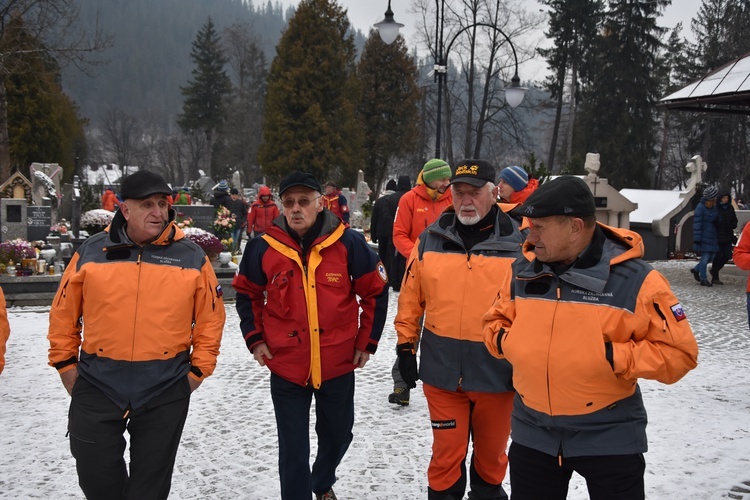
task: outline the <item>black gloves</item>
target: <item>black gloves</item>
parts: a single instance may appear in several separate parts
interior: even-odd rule
[[[398,365],[400,374],[403,380],[407,385],[411,389],[416,387],[416,382],[419,378],[417,367],[417,359],[414,345],[411,343],[397,344]]]

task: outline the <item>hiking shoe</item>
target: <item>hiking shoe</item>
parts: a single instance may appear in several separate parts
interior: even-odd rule
[[[700,282],[701,280],[698,271],[694,268],[693,268],[689,270],[692,273],[695,280]]]
[[[707,280],[701,280],[700,283],[701,286],[705,286],[710,287],[712,286],[712,283]]]
[[[333,490],[334,489],[330,489],[326,492],[321,494],[320,493],[316,493],[316,500],[337,500],[337,498]]]
[[[389,395],[388,399],[389,403],[396,404],[402,406],[409,406],[409,401],[410,389],[406,388],[395,388],[393,392]]]

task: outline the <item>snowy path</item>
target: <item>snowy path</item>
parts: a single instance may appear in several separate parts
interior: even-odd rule
[[[730,498],[750,500],[750,493],[730,492],[733,488],[750,490],[750,469],[750,340],[745,307],[745,277],[725,275],[723,287],[699,287],[688,271],[689,262],[674,261],[655,264],[671,281],[686,310],[701,347],[699,367],[673,387],[647,381],[641,383],[649,416],[646,486],[648,499],[711,499]],[[175,469],[171,499],[241,499],[262,500],[278,498],[276,435],[266,370],[253,362],[240,337],[234,304],[227,304],[228,318],[218,369],[194,395]],[[82,498],[65,434],[68,399],[54,370],[46,366],[48,310],[44,308],[16,308],[9,311],[12,332],[8,347],[6,370],[0,378],[0,498]],[[397,408],[386,401],[391,388],[390,373],[396,336],[392,324],[396,301],[394,295],[380,351],[357,377],[355,439],[338,471],[337,494],[342,500],[426,499],[426,469],[430,455],[431,435],[424,396],[413,390],[411,407]],[[583,480],[574,476],[569,499],[588,499]]]

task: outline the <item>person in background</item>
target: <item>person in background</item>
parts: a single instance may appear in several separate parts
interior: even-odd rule
[[[6,347],[10,334],[10,326],[8,320],[5,296],[1,287],[0,290],[0,374],[2,374],[5,366],[5,359]]]
[[[423,167],[417,179],[416,186],[403,195],[399,201],[393,228],[393,243],[399,253],[408,261],[417,239],[424,230],[437,219],[442,211],[453,204],[451,188],[449,189],[452,172],[449,164],[442,159],[430,159]],[[400,375],[397,357],[392,368],[392,376],[394,383],[394,389],[388,398],[389,403],[404,406],[409,405],[410,389]]]
[[[260,186],[257,198],[251,205],[247,215],[247,231],[248,239],[259,235],[265,232],[267,227],[269,227],[274,219],[281,214],[277,205],[273,200],[271,190],[266,186]]]
[[[543,184],[511,214],[526,217],[530,225],[523,251],[528,258],[518,259],[502,279],[496,301],[482,319],[486,347],[494,355],[511,363],[516,394],[511,419],[512,441],[509,452],[511,492],[513,500],[565,499],[573,471],[585,478],[591,500],[644,500],[644,482],[647,416],[637,379],[643,378],[672,384],[697,366],[698,347],[684,310],[664,277],[643,260],[643,239],[636,232],[597,223],[594,197],[586,183],[577,176],[561,176]]]
[[[353,439],[355,376],[354,369],[364,367],[376,350],[386,318],[388,303],[387,277],[384,267],[361,233],[354,230],[323,206],[321,185],[313,175],[297,171],[282,179],[279,190],[283,207],[283,217],[276,218],[263,235],[248,242],[233,284],[242,335],[248,348],[260,366],[267,366],[271,373],[270,390],[275,412],[279,447],[279,473],[282,500],[310,499],[311,490],[318,500],[336,500],[332,487],[336,479],[336,469]],[[318,447],[311,473],[310,466],[310,409],[314,396]]]
[[[537,189],[539,185],[537,180],[529,177],[527,172],[521,166],[511,166],[503,169],[499,175],[498,184],[498,191],[500,200],[505,203],[522,203]]]
[[[723,190],[718,193],[717,202],[717,208],[718,216],[716,220],[716,227],[718,247],[709,272],[712,285],[724,285],[719,277],[719,273],[724,266],[732,257],[733,246],[737,239],[734,234],[734,230],[738,224],[738,220],[732,203],[730,194],[728,190]]]
[[[113,212],[115,211],[116,207],[119,207],[121,203],[115,194],[112,188],[108,187],[102,195],[101,198],[101,208],[108,211]]]
[[[348,224],[349,222],[350,216],[348,204],[345,196],[341,192],[333,181],[328,181],[325,186],[325,193],[323,197],[324,206],[338,217],[344,222]]]
[[[742,230],[737,243],[733,251],[733,263],[739,268],[745,270],[750,270],[750,224],[745,224]],[[746,291],[746,304],[748,316],[748,324],[750,327],[750,276],[748,276]]]
[[[393,291],[400,291],[401,283],[405,272],[406,258],[397,250],[393,241],[393,228],[394,224],[391,224],[391,236],[390,238],[392,250],[388,250],[391,254],[391,261],[390,265],[387,269],[389,277],[389,284]],[[390,195],[384,200],[387,206],[387,212],[394,214],[394,223],[400,200],[404,195],[412,189],[411,180],[407,175],[399,175],[397,182],[395,192]]]
[[[214,188],[212,197],[209,203],[216,209],[222,206],[228,207],[232,199],[229,193],[230,188],[228,182],[225,180],[221,180]]]
[[[61,279],[49,316],[49,364],[58,371],[64,388],[71,397],[68,421],[70,444],[83,494],[90,499],[166,499],[169,495],[174,462],[188,411],[190,396],[215,369],[225,318],[221,287],[203,250],[188,238],[174,222],[175,212],[166,201],[172,190],[160,175],[142,169],[122,180],[121,191],[124,200],[107,230],[86,239],[74,254]],[[129,435],[130,463],[124,459],[126,429]]]
[[[395,192],[397,185],[395,180],[391,179],[386,183],[386,189],[384,194],[374,202],[371,219],[370,232],[372,242],[378,244],[378,254],[386,269],[389,270],[391,266],[391,262],[395,251],[392,241],[393,221],[395,217],[395,211],[391,212],[388,202],[388,197]]]
[[[182,187],[174,193],[172,205],[192,205],[192,199],[186,187]]]
[[[248,207],[244,200],[241,197],[237,188],[230,188],[230,196],[231,200],[227,202],[226,208],[235,216],[236,224],[232,231],[233,247],[233,252],[236,253],[240,252],[240,246],[242,241],[243,235],[246,231],[248,211]]]
[[[713,261],[719,248],[718,240],[717,227],[719,214],[716,205],[716,198],[718,194],[718,189],[713,186],[708,186],[704,191],[699,203],[696,207],[694,213],[693,233],[694,237],[693,247],[695,252],[700,254],[700,259],[697,265],[690,270],[696,280],[703,286],[712,286],[712,284],[707,278],[707,269],[708,263]]]
[[[506,361],[493,358],[484,346],[481,319],[498,293],[499,285],[498,277],[508,272],[512,263],[521,255],[522,237],[518,222],[500,210],[496,202],[495,169],[489,162],[479,159],[468,159],[457,163],[451,183],[453,206],[447,209],[419,237],[407,265],[409,271],[402,284],[395,324],[399,340],[398,351],[401,376],[410,389],[416,387],[416,380],[421,378],[429,410],[433,433],[432,455],[428,469],[428,499],[462,500],[469,481],[469,499],[508,499],[502,487],[508,462],[505,450],[510,432],[510,417],[514,397],[510,366]],[[470,441],[473,452],[467,476],[465,463]],[[416,343],[421,339],[421,359],[417,371]],[[419,320],[424,315],[424,330]]]

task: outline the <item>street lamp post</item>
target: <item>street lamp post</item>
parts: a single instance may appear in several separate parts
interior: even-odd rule
[[[525,95],[526,88],[520,86],[520,79],[518,75],[518,62],[515,47],[509,37],[495,25],[480,22],[464,27],[455,34],[446,47],[444,41],[445,0],[436,0],[436,43],[434,72],[438,87],[436,122],[436,137],[435,158],[441,158],[441,128],[442,98],[444,82],[447,77],[447,59],[451,48],[458,36],[467,30],[480,26],[489,28],[494,30],[504,37],[512,49],[515,66],[515,73],[511,80],[510,86],[506,86],[505,91],[506,102],[513,108],[517,107],[522,101]],[[391,6],[391,1],[389,0],[384,20],[374,25],[378,30],[383,41],[387,44],[391,44],[397,37],[399,29],[405,25],[395,21]]]

